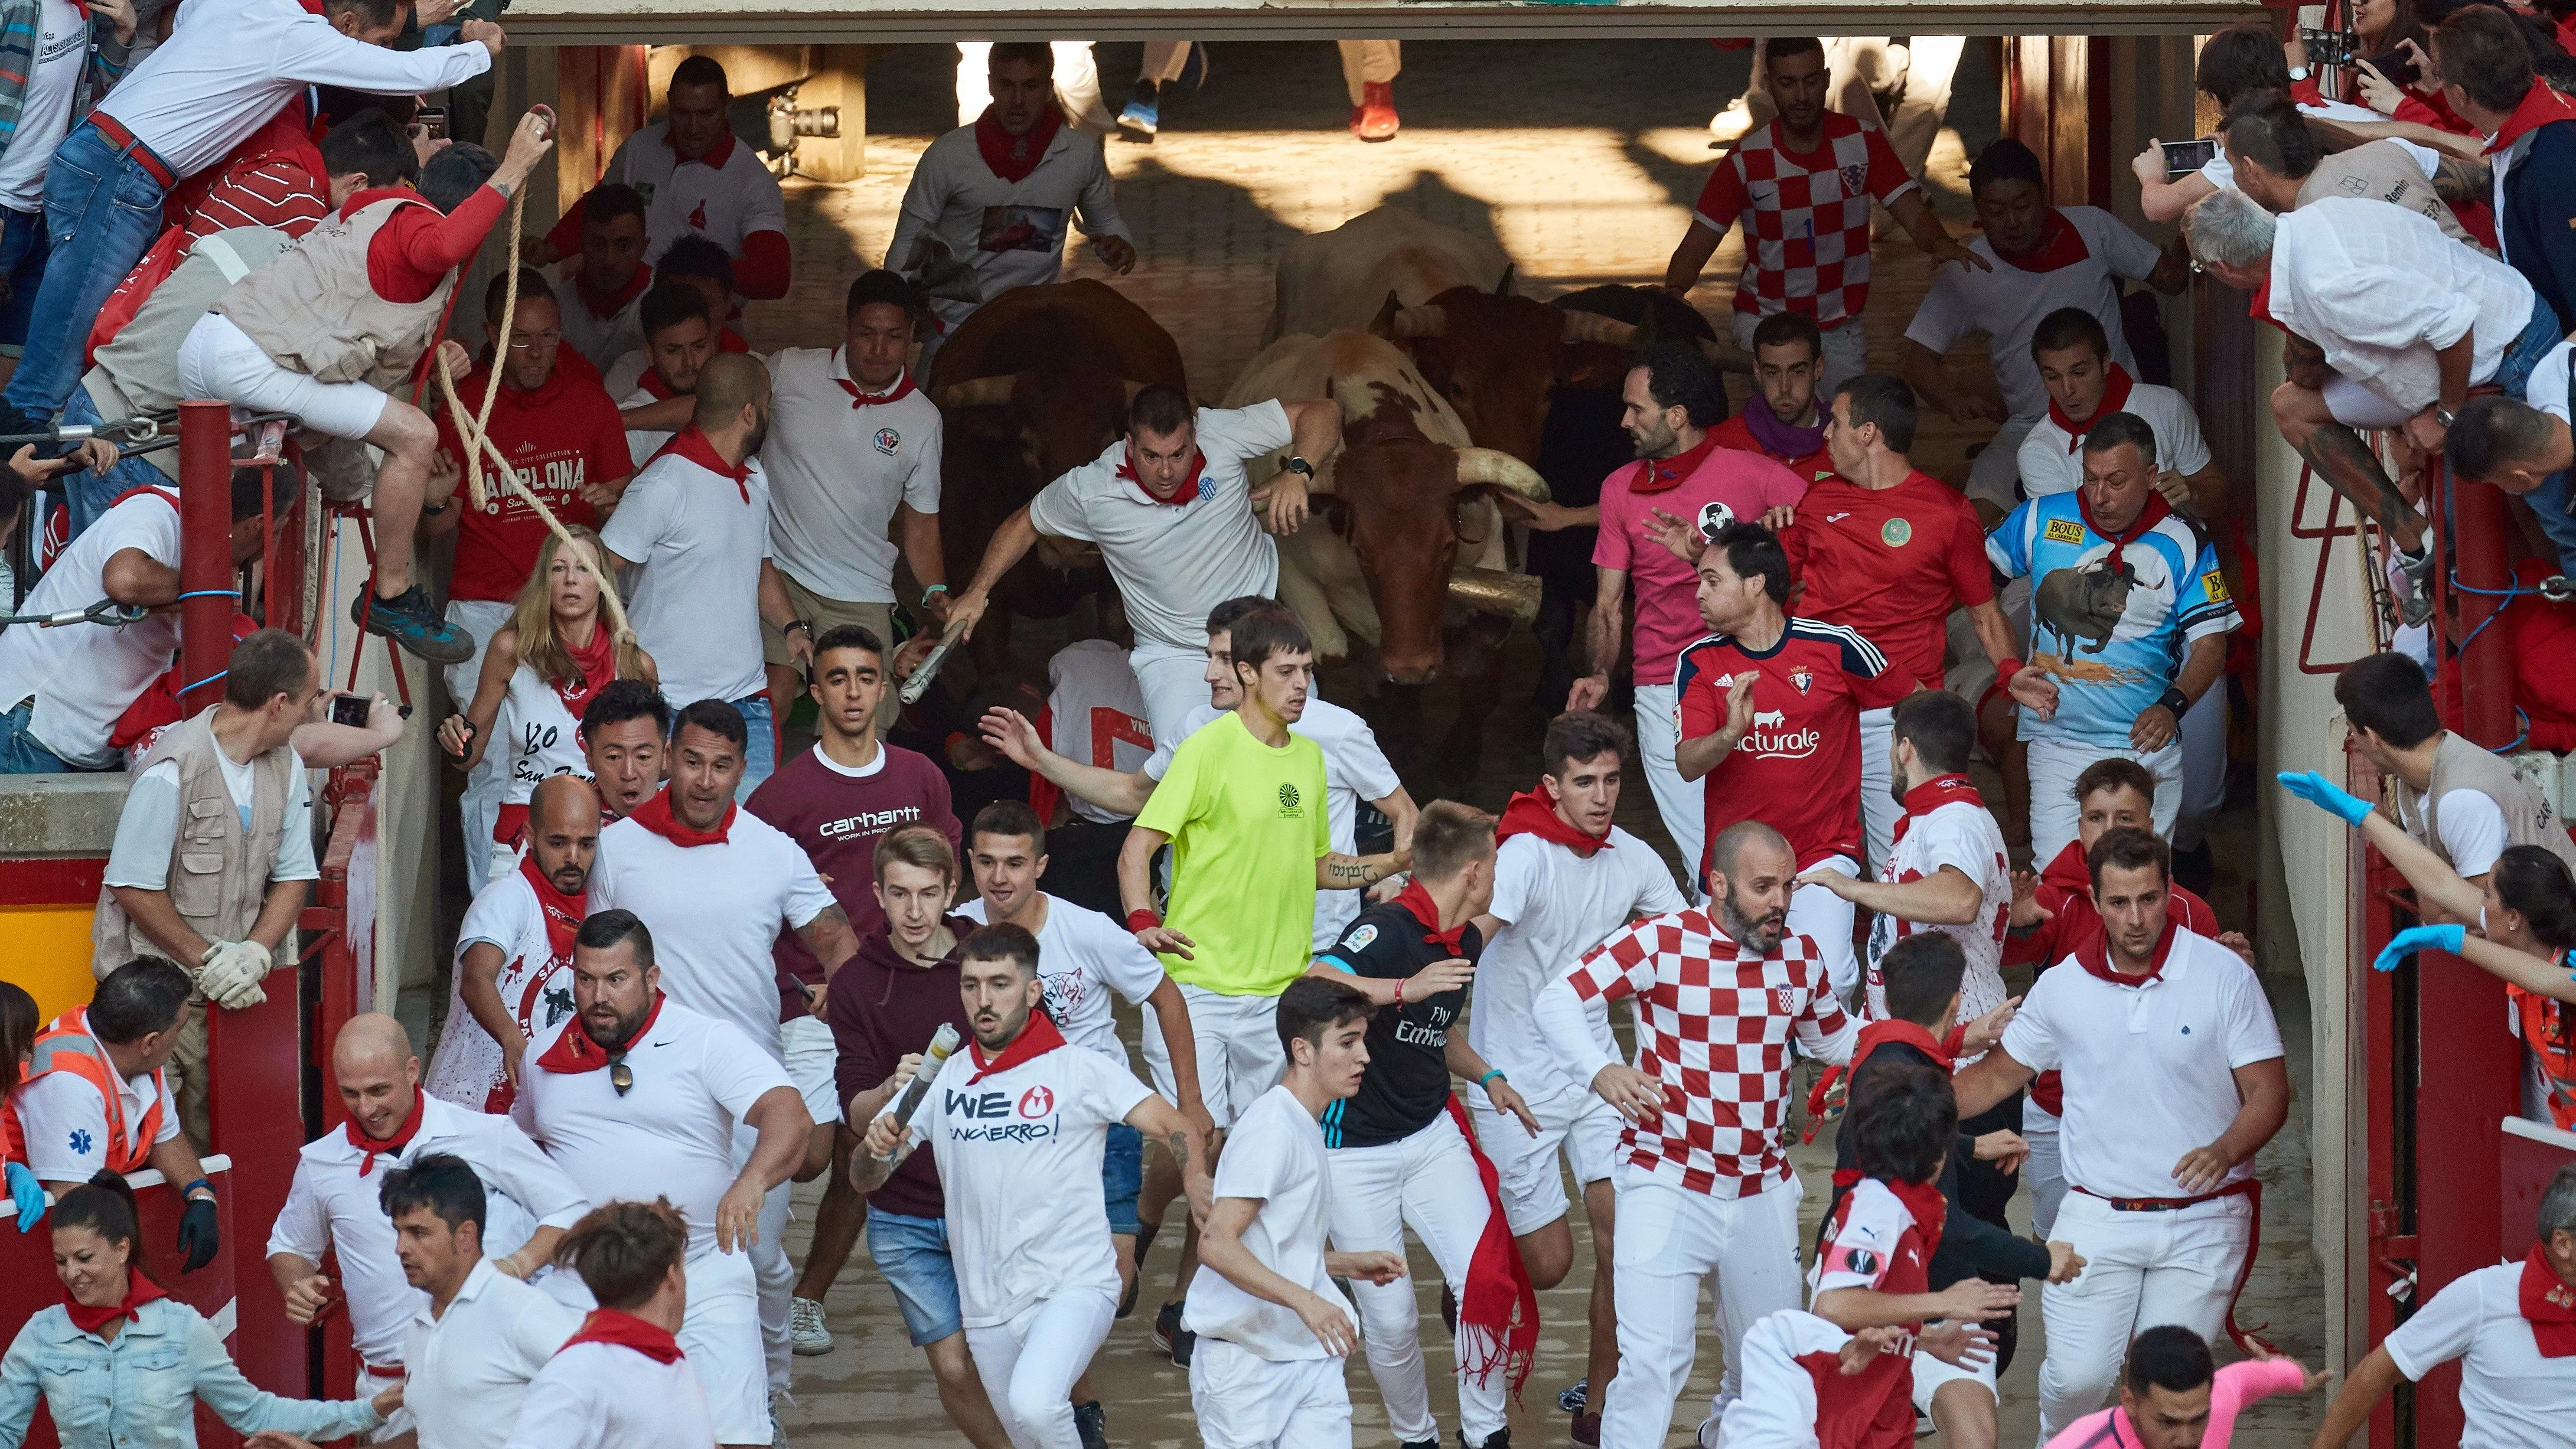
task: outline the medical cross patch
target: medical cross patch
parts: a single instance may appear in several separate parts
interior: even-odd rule
[[[69,1134],[69,1146],[71,1151],[77,1155],[86,1155],[93,1150],[94,1140],[86,1130],[75,1128]]]

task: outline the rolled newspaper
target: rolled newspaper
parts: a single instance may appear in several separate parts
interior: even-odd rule
[[[879,1160],[891,1162],[908,1155],[911,1129],[914,1117],[928,1097],[931,1084],[947,1060],[960,1045],[960,1034],[953,1024],[942,1022],[924,1053],[921,1066],[890,1109],[890,1113],[905,1131],[896,1152]]]
[[[899,697],[905,705],[916,703],[927,693],[939,670],[955,647],[964,640],[962,635],[951,635],[935,647],[899,690]]]

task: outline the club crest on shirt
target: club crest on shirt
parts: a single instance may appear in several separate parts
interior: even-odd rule
[[[1774,1004],[1781,1015],[1794,1015],[1798,1008],[1796,993],[1790,988],[1780,987],[1773,989],[1772,994]]]
[[[1902,518],[1890,518],[1882,526],[1880,531],[1883,542],[1892,547],[1901,547],[1910,542],[1912,531],[1909,520]]]
[[[1277,794],[1282,816],[1292,816],[1300,813],[1301,796],[1296,786],[1290,783],[1282,783],[1278,788]]]
[[[901,445],[901,436],[895,429],[888,427],[877,429],[873,436],[874,445],[879,452],[888,456],[896,455]]]
[[[704,231],[708,223],[705,204],[702,199],[693,210],[685,223],[694,230]]]
[[[1377,928],[1372,924],[1363,924],[1352,930],[1344,939],[1343,946],[1349,950],[1356,952],[1366,950],[1378,936]]]
[[[1714,500],[1702,506],[1696,524],[1705,542],[1714,543],[1719,532],[1737,521],[1737,516],[1725,502]]]
[[[1860,194],[1865,184],[1867,169],[1865,165],[1856,163],[1840,167],[1838,173],[1845,194],[1855,196]]]
[[[1804,664],[1798,664],[1789,671],[1789,678],[1794,687],[1803,695],[1810,691],[1814,677],[1812,670]]]
[[[1018,1099],[1016,1110],[1021,1117],[1034,1119],[1045,1116],[1054,1111],[1055,1101],[1052,1090],[1042,1084],[1030,1088]]]

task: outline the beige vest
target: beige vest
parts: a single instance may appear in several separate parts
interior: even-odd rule
[[[223,778],[211,725],[215,710],[211,708],[166,732],[152,751],[134,767],[136,775],[166,760],[176,760],[180,775],[179,820],[166,882],[166,890],[180,918],[208,941],[245,940],[261,912],[285,828],[284,809],[291,782],[293,751],[280,747],[254,761],[255,781],[251,825],[247,833]],[[95,915],[93,971],[101,977],[138,955],[168,956],[167,950],[131,922],[115,901],[113,891],[103,887]],[[199,962],[178,962],[193,974]]]
[[[226,316],[281,366],[327,383],[362,382],[388,389],[403,382],[433,340],[457,277],[452,269],[425,300],[409,303],[390,302],[376,293],[368,278],[367,257],[373,237],[400,206],[428,204],[416,199],[392,198],[365,206],[350,218],[329,217],[268,266],[244,277],[218,297],[211,310]]]
[[[2401,779],[2391,776],[2390,808],[2399,825],[2455,867],[2443,843],[2438,822],[2438,801],[2450,791],[2464,789],[2484,794],[2496,803],[2504,818],[2510,845],[2541,845],[2576,870],[2576,840],[2572,840],[2547,801],[2528,780],[2505,759],[2455,733],[2445,732],[2434,757],[2428,789],[2420,795]]]
[[[2493,255],[2467,232],[2410,153],[2392,141],[2375,141],[2321,157],[2315,170],[2301,182],[2297,196],[2299,207],[2327,197],[2383,200],[2436,221],[2447,236],[2486,255]]]

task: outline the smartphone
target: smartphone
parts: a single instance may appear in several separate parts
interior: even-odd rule
[[[371,699],[352,694],[342,693],[334,696],[330,708],[331,721],[335,724],[358,728],[365,728],[372,706]]]
[[[448,134],[448,109],[442,106],[421,106],[416,109],[416,120],[422,136],[429,139],[445,138]]]
[[[2167,180],[2178,180],[2200,170],[2219,155],[2219,143],[2216,138],[2203,138],[2194,140],[2163,142]]]

